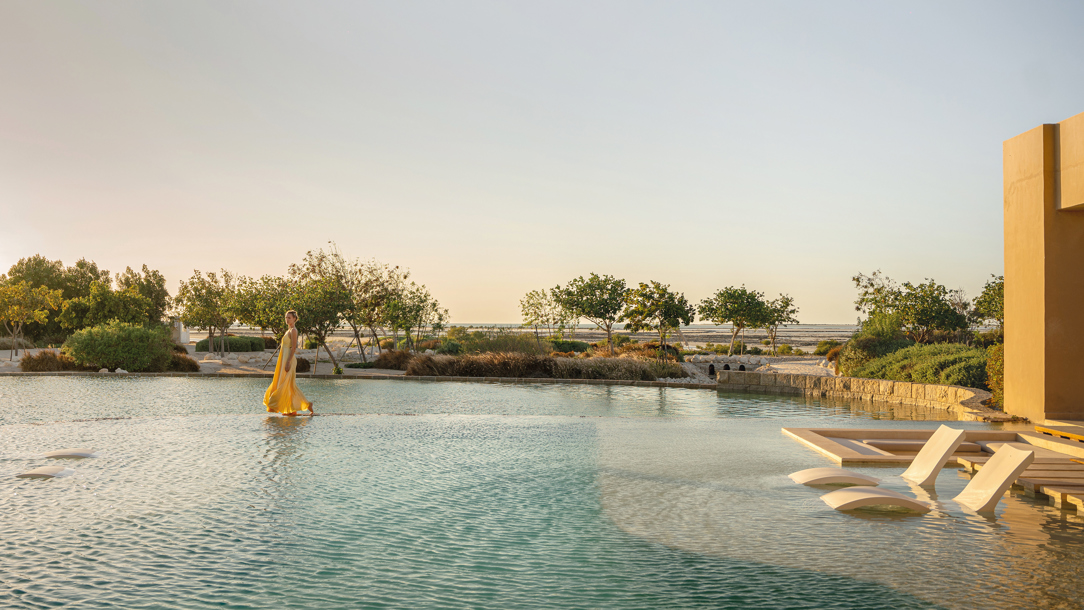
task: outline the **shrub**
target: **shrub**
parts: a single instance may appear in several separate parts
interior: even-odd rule
[[[854,371],[874,360],[904,348],[914,345],[911,341],[904,339],[883,339],[876,336],[858,335],[843,345],[836,361],[843,374],[850,376],[858,376]]]
[[[333,374],[336,375],[341,375],[343,374],[343,370],[340,366],[335,366],[333,369]]]
[[[852,371],[852,375],[858,377],[895,380],[931,384],[956,385],[983,389],[987,389],[987,352],[980,348],[973,348],[960,344],[920,344],[904,348],[870,361]]]
[[[986,368],[987,378],[987,386],[993,395],[992,399],[998,409],[1004,409],[1004,347],[1003,343],[998,343],[987,348],[987,356],[988,356]]]
[[[274,337],[262,337],[263,342],[264,344],[263,349],[275,349],[279,346],[279,341]]]
[[[98,369],[86,366],[80,366],[72,357],[62,353],[54,351],[42,351],[35,355],[24,355],[20,361],[20,369],[24,372],[80,371],[81,370],[96,370]]]
[[[447,339],[440,342],[440,346],[436,349],[437,354],[450,355],[457,355],[463,352],[463,345],[456,341]]]
[[[169,371],[178,372],[200,372],[200,364],[186,354],[184,355],[175,352],[171,354],[171,359],[168,368]]]
[[[172,350],[168,330],[163,327],[150,328],[113,321],[105,324],[76,331],[63,345],[63,352],[72,357],[79,365],[113,369],[120,368],[133,372],[153,371],[158,372],[165,371],[171,361]]]
[[[788,355],[794,353],[794,349],[788,344],[783,344],[778,346],[777,351],[779,354]]]
[[[765,352],[758,347],[752,346],[745,349],[744,354],[749,355],[759,355]]]
[[[186,346],[175,343],[171,345],[172,352],[179,354],[187,355],[188,353]]]
[[[314,349],[318,349],[320,345],[318,340],[314,337],[307,337],[303,344],[303,349],[310,350]]]
[[[842,346],[836,346],[827,351],[825,355],[828,362],[836,362],[843,348]]]
[[[406,370],[408,364],[414,355],[408,351],[392,350],[386,350],[380,354],[374,362],[375,368],[397,370]]]
[[[227,336],[225,346],[227,352],[244,352],[263,351],[265,348],[265,338],[257,337]],[[195,351],[200,352],[208,352],[209,343],[207,339],[202,339],[196,343]],[[215,352],[220,347],[221,337],[216,337],[214,341]]]
[[[550,339],[549,342],[555,351],[560,352],[586,352],[591,349],[591,345],[588,343],[583,341]],[[615,340],[615,345],[617,344]]]
[[[430,340],[422,341],[417,344],[417,350],[420,351],[432,350],[436,351],[441,345],[441,340],[437,339],[432,339]]]
[[[375,368],[375,362],[357,362],[345,364],[346,368],[361,369],[366,369]]]
[[[765,340],[761,340],[761,344],[765,346],[769,346],[771,345],[771,341],[768,339],[763,339]]]
[[[974,344],[980,347],[988,348],[995,345],[1004,344],[1004,329],[995,329],[990,331],[975,333],[973,337]]]
[[[817,346],[813,353],[814,355],[823,356],[827,355],[829,351],[836,347],[841,345],[841,342],[834,340],[825,340],[818,342]]]
[[[296,373],[304,373],[309,372],[312,368],[312,363],[303,357],[296,357]]]
[[[420,355],[411,360],[406,369],[406,374],[412,376],[442,376],[589,379],[637,380],[652,381],[661,377],[686,377],[684,369],[676,363],[661,361],[646,361],[628,358],[558,358],[518,353],[482,353],[457,357]]]
[[[383,350],[391,350],[395,348],[395,343],[393,339],[386,339],[379,342],[379,347]]]
[[[805,351],[799,348],[794,348],[793,353],[795,355],[805,355]]]

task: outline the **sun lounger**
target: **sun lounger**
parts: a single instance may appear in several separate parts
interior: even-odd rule
[[[1007,445],[1001,447],[958,496],[954,500],[959,504],[980,513],[993,510],[1005,492],[1034,459],[1034,452]],[[900,493],[884,489],[869,487],[852,487],[831,492],[820,497],[826,504],[835,510],[850,510],[868,506],[889,505],[925,513],[932,508],[930,504],[916,500]]]
[[[1012,484],[1035,459],[1035,453],[1030,450],[1021,449],[1005,443],[974,477],[964,490],[953,500],[977,512],[991,511],[995,508],[1001,498]]]
[[[95,453],[94,448],[68,448],[60,450],[51,451],[44,454],[44,457],[51,458],[82,458],[93,457]]]
[[[930,485],[935,481],[939,471],[963,442],[965,431],[952,429],[942,424],[923,445],[910,466],[902,476],[908,480],[923,485]],[[856,473],[840,468],[814,468],[792,473],[789,478],[798,483],[808,485],[838,484],[877,485],[879,479]]]
[[[75,470],[61,466],[46,466],[33,469],[29,471],[15,475],[16,478],[52,478],[69,476],[73,474]]]

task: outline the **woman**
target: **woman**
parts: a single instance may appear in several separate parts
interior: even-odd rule
[[[293,309],[285,313],[285,320],[288,325],[289,329],[282,337],[277,364],[273,379],[265,394],[264,403],[268,412],[280,413],[287,416],[296,416],[299,411],[308,409],[311,415],[315,415],[312,402],[308,401],[296,384],[296,355],[298,339],[298,332],[295,326],[298,319],[297,314]]]

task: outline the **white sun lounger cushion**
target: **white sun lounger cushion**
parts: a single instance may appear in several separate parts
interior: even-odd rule
[[[920,452],[914,458],[910,466],[901,476],[905,479],[923,486],[934,484],[939,472],[947,461],[956,451],[964,439],[965,431],[952,429],[942,424],[927,441]]]
[[[43,455],[48,458],[83,458],[92,457],[96,451],[92,448],[67,448],[65,449],[47,452]]]
[[[879,484],[880,479],[873,477],[852,472],[845,469],[833,467],[810,468],[788,475],[794,482],[805,485],[849,484],[867,486]]]
[[[992,511],[1012,484],[1035,459],[1034,451],[1019,448],[1006,444],[1001,446],[958,496],[954,499],[957,503],[979,512]]]
[[[882,488],[864,487],[852,487],[831,492],[820,497],[828,506],[834,509],[844,511],[870,506],[887,505],[895,506],[924,513],[930,511],[930,506],[900,493]]]
[[[33,469],[24,473],[16,475],[16,478],[51,478],[69,476],[75,473],[73,469],[62,467],[64,466],[46,466]]]

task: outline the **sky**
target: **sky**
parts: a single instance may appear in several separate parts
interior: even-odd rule
[[[932,279],[975,297],[991,274],[1003,273],[1001,143],[1019,133],[1084,112],[1084,4],[1073,2],[572,2],[82,1],[0,0],[0,272],[33,253],[70,264],[84,257],[115,273],[146,264],[167,276],[171,292],[195,271],[227,270],[246,275],[282,274],[307,251],[336,243],[345,255],[406,266],[450,312],[453,323],[518,322],[521,296],[595,271],[637,282],[662,281],[695,303],[732,284],[795,297],[802,323],[850,323],[855,319],[853,275],[878,270],[899,281]]]

